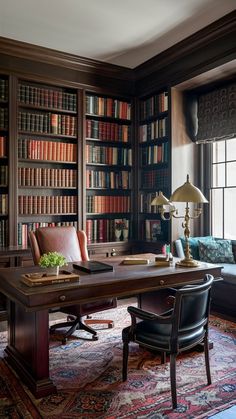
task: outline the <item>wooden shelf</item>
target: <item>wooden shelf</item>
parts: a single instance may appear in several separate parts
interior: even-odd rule
[[[61,108],[46,107],[38,105],[22,103],[23,102],[18,102],[19,109],[20,108],[38,110],[40,110],[48,112],[58,113],[67,114],[77,115],[77,111],[61,109]]]
[[[77,139],[77,137],[76,135],[72,136],[72,135],[61,134],[47,133],[31,131],[18,130],[18,133],[22,135],[32,136],[45,137],[49,137],[52,139]]]

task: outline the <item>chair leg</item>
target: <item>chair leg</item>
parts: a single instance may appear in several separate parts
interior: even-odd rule
[[[209,359],[209,349],[208,338],[209,337],[205,336],[204,341],[204,352],[205,360],[206,372],[208,385],[210,385],[212,381],[211,380],[210,364]]]
[[[171,353],[170,356],[170,373],[171,387],[172,403],[173,409],[176,409],[177,407],[177,402],[176,383],[176,354]]]
[[[161,352],[161,364],[165,364],[166,362],[166,352]]]
[[[97,332],[93,329],[90,327],[86,325],[78,318],[75,318],[77,319],[71,322],[64,322],[57,324],[52,325],[50,328],[50,332],[52,332],[56,330],[56,329],[69,327],[69,328],[62,338],[62,344],[65,344],[68,337],[73,334],[75,330],[80,329],[92,334],[93,335],[92,339],[94,340],[98,340]]]
[[[109,327],[107,328],[113,328],[114,326],[114,324],[113,320],[96,319],[89,318],[88,320],[88,318],[84,320],[84,324],[88,325],[91,324],[105,324]]]
[[[128,361],[129,349],[129,344],[128,342],[124,342],[123,345],[123,362],[122,377],[123,381],[126,381],[127,379]]]
[[[94,329],[85,324],[80,320],[79,319],[77,328],[80,329],[87,331],[87,332],[92,334],[94,340],[98,340],[97,333]]]

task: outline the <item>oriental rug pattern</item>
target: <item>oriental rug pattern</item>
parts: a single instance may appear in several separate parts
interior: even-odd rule
[[[99,341],[88,340],[88,335],[84,332],[76,332],[78,336],[83,336],[84,340],[71,337],[66,345],[61,345],[57,335],[52,337],[50,347],[50,368],[51,376],[57,387],[59,393],[40,399],[36,401],[27,388],[21,385],[14,373],[7,365],[4,360],[0,360],[0,418],[28,418],[67,419],[71,418],[92,419],[141,419],[208,418],[219,411],[227,409],[236,403],[236,324],[212,316],[210,323],[210,339],[214,342],[214,347],[210,352],[210,358],[212,377],[212,385],[207,387],[203,353],[193,352],[179,356],[177,360],[177,386],[178,408],[173,411],[171,407],[171,401],[169,371],[169,363],[160,366],[160,356],[148,352],[134,344],[130,345],[128,381],[123,383],[121,379],[122,351],[121,331],[130,321],[126,308],[129,301],[123,300],[117,309],[97,314],[97,317],[112,318],[116,321],[114,329],[99,330]],[[2,332],[0,336],[1,340],[0,351],[0,356],[4,358],[3,351],[6,344],[6,333]]]

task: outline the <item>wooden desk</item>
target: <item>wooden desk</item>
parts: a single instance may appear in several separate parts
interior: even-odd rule
[[[220,277],[221,268],[217,266],[203,263],[198,268],[186,268],[168,267],[158,268],[152,264],[148,265],[137,265],[125,266],[121,264],[123,257],[113,257],[105,260],[114,266],[114,271],[105,273],[89,275],[76,270],[80,275],[80,283],[73,283],[57,284],[31,288],[20,282],[21,274],[40,271],[40,267],[22,268],[10,268],[0,269],[0,291],[9,298],[9,329],[8,344],[5,350],[9,364],[13,367],[28,386],[36,398],[45,396],[55,391],[55,387],[49,376],[49,322],[48,309],[53,307],[73,305],[86,302],[94,301],[108,297],[121,297],[141,294],[147,292],[190,283],[196,283],[203,278],[206,273],[210,273],[215,277]],[[142,256],[154,259],[155,255],[147,254]],[[72,270],[72,266],[67,267]]]
[[[22,261],[25,256],[30,256],[32,251],[28,248],[23,246],[15,246],[1,247],[0,245],[0,268],[8,266],[13,267],[20,266],[22,265]],[[0,321],[2,321],[7,320],[6,299],[0,292]]]

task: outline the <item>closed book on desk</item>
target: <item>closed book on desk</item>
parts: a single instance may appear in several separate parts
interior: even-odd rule
[[[159,261],[155,261],[155,266],[163,267],[166,266],[171,266],[170,261],[164,260],[166,261],[162,260],[164,261],[157,260]]]
[[[73,265],[74,269],[77,269],[91,274],[96,273],[111,271],[113,271],[113,266],[99,261],[80,261],[78,262],[74,262]]]
[[[144,265],[149,263],[149,259],[144,258],[140,258],[136,257],[137,258],[126,258],[123,260],[123,264],[126,265]]]
[[[159,255],[155,257],[155,265],[158,266],[170,266],[170,259],[164,255]]]

